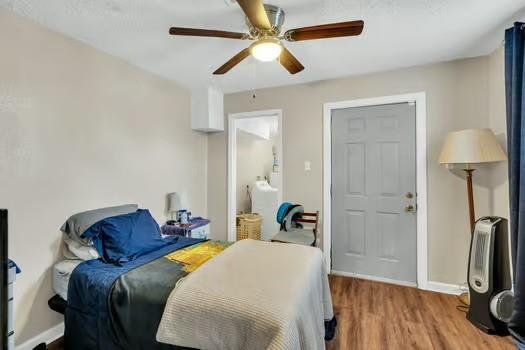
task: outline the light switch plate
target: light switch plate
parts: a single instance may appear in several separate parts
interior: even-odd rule
[[[304,170],[306,171],[310,171],[311,169],[311,162],[309,161],[305,161],[304,164]]]

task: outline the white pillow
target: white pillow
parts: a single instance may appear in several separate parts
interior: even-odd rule
[[[70,238],[67,234],[63,233],[63,240],[65,244],[64,250],[64,254],[65,258],[70,259],[79,259],[87,261],[88,260],[98,259],[100,257],[96,249],[93,247],[86,246]]]

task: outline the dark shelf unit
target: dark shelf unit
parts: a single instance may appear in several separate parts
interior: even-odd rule
[[[8,266],[9,262],[8,257],[8,211],[0,208],[0,245],[1,243],[0,252],[1,263],[0,282],[0,297],[1,303],[0,318],[1,324],[0,335],[1,343],[0,349],[8,349]]]

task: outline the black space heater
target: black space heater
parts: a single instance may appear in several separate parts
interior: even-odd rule
[[[509,251],[509,242],[508,221],[500,217],[484,217],[477,220],[471,240],[468,273],[468,280],[470,295],[470,306],[467,317],[474,325],[486,333],[503,335],[508,333],[507,324],[512,312],[514,298],[511,289],[512,285],[510,256]]]

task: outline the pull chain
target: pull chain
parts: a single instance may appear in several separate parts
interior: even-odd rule
[[[256,86],[256,81],[257,75],[256,68],[256,63],[255,59],[251,58],[251,76],[254,86]],[[257,96],[256,94],[256,90],[254,88],[252,91],[252,101],[255,101]]]

